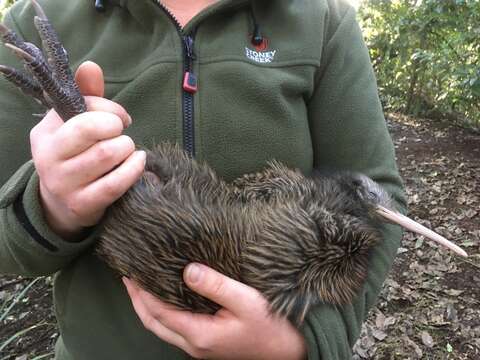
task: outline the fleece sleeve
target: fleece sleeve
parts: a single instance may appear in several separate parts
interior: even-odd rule
[[[316,168],[339,169],[357,171],[366,174],[382,185],[392,195],[398,210],[405,213],[405,204],[402,185],[395,163],[394,148],[385,123],[377,91],[376,81],[365,44],[360,30],[355,18],[355,10],[336,1],[330,1],[330,10],[326,18],[325,39],[320,68],[317,74],[316,89],[309,103],[309,118],[314,150],[314,163]],[[391,225],[383,225],[384,241],[373,250],[371,254],[368,277],[362,290],[352,304],[340,307],[322,304],[313,309],[308,315],[303,330],[307,343],[309,359],[343,360],[352,358],[352,348],[359,335],[362,323],[365,319],[368,311],[374,304],[392,263],[401,239],[401,228]]]
[[[39,179],[30,157],[29,132],[38,120],[33,114],[44,111],[25,95],[0,76],[0,163],[2,167],[0,175],[0,273],[9,273],[30,276],[50,274],[64,267],[92,244],[94,240],[94,234],[79,242],[74,243],[65,241],[50,230],[45,221],[43,214],[38,191]],[[5,25],[14,30],[26,39],[31,39],[30,34],[23,33],[15,20],[15,13],[20,18],[33,19],[30,6],[26,6],[27,1],[19,1],[5,17]],[[21,69],[20,61],[11,54],[6,47],[0,45],[0,64]]]

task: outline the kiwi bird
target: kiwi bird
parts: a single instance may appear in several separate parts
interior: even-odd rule
[[[371,179],[361,174],[341,172],[327,175],[315,172],[308,177],[273,160],[260,172],[243,176],[229,183],[222,180],[208,164],[198,163],[176,145],[161,144],[148,152],[145,171],[140,180],[122,197],[108,209],[101,223],[96,253],[117,273],[135,280],[144,288],[163,300],[189,311],[212,313],[219,309],[218,305],[192,291],[183,283],[182,274],[184,267],[191,262],[200,262],[259,290],[270,303],[271,311],[288,317],[295,325],[300,325],[311,307],[320,302],[343,304],[351,302],[366,278],[370,249],[382,239],[380,224],[385,221],[396,223],[433,240],[466,257],[464,251],[446,239],[395,211],[389,195]],[[48,108],[54,108],[65,121],[87,110],[68,64],[68,55],[38,2],[31,0],[37,14],[34,19],[46,56],[35,45],[25,42],[11,30],[0,24],[0,35],[4,43],[22,59],[27,72],[0,65],[0,72],[24,92]]]

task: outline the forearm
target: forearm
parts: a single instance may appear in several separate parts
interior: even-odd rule
[[[76,243],[66,241],[51,231],[45,221],[38,194],[38,179],[32,163],[28,162],[3,186],[0,192],[0,273],[10,273],[28,276],[44,275],[53,273],[66,266],[76,257],[91,246],[94,240],[94,234]]]

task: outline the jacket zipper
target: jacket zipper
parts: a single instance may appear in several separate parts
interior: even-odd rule
[[[194,123],[194,94],[197,90],[197,80],[196,76],[193,72],[193,63],[195,59],[194,48],[194,44],[195,30],[189,34],[185,34],[180,24],[174,15],[164,6],[160,0],[153,0],[153,2],[161,8],[168,16],[174,24],[182,42],[183,46],[183,88],[182,101],[183,123],[183,142],[184,150],[193,158],[195,154]]]

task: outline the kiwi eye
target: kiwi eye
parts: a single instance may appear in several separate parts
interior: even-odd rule
[[[377,200],[378,198],[378,196],[375,192],[369,191],[369,195],[373,200]]]
[[[352,183],[354,186],[358,187],[362,186],[362,184],[361,180],[353,180]]]

